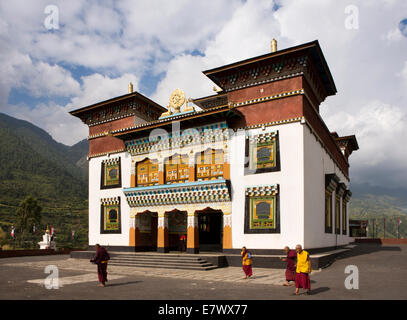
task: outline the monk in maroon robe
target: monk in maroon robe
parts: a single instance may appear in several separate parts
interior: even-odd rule
[[[286,270],[285,275],[286,279],[286,283],[283,284],[283,286],[290,286],[290,281],[294,282],[292,285],[294,285],[296,279],[296,260],[297,254],[295,250],[290,250],[288,246],[287,245],[284,249],[284,250],[287,256],[285,256],[287,257],[282,259],[282,261],[286,261]]]
[[[96,250],[96,254],[94,258],[90,261],[93,263],[97,264],[97,269],[99,282],[100,282],[99,286],[105,286],[105,282],[107,282],[107,268],[108,260],[110,260],[110,257],[106,249],[98,244],[95,245]]]

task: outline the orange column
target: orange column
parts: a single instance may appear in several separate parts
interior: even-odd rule
[[[137,247],[141,245],[140,241],[140,237],[139,222],[140,217],[139,215],[135,215],[135,217],[129,219],[132,219],[130,228],[129,233],[129,246],[133,247]]]
[[[188,217],[187,238],[187,253],[199,253],[199,240],[198,219],[198,214],[194,212],[192,213],[188,213]]]
[[[169,252],[169,245],[168,224],[168,214],[166,213],[159,213],[158,216],[158,220],[157,241],[157,252],[165,253]]]
[[[165,183],[165,178],[164,180],[165,175],[164,177],[164,172],[160,170],[159,173],[159,178],[158,176],[159,180],[158,182],[160,185]]]
[[[195,167],[193,166],[189,166],[189,180],[187,181],[192,182],[196,181],[195,180]]]
[[[232,218],[231,213],[224,213],[223,216],[223,225],[224,223],[223,230],[223,249],[232,249],[232,232],[231,228]]]
[[[225,180],[230,180],[230,164],[228,163],[224,163],[223,166],[223,176]]]
[[[131,187],[133,188],[136,187],[136,178],[135,174],[131,174],[130,188]]]

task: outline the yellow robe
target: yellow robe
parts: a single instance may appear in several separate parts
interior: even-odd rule
[[[299,273],[308,273],[311,271],[311,267],[309,258],[309,254],[307,251],[303,250],[302,251],[301,253],[297,253],[297,265],[296,272]]]

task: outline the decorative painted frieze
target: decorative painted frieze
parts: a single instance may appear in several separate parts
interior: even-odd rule
[[[247,187],[245,192],[246,196],[252,197],[257,196],[263,196],[274,195],[278,194],[278,185],[274,184],[276,185],[267,185],[259,186]]]
[[[296,90],[287,92],[283,92],[278,94],[263,97],[249,100],[236,103],[233,103],[233,107],[237,107],[249,105],[257,103],[264,102],[268,101],[296,95],[304,94],[304,89],[300,89]]]
[[[162,185],[147,187],[127,188],[123,189],[125,196],[130,207],[151,206],[160,206],[165,205],[216,202],[221,202],[230,201],[230,195],[229,190],[224,179],[217,179],[219,180],[214,180],[198,182],[167,185]]]
[[[251,143],[257,143],[255,144],[262,143],[272,142],[273,140],[276,136],[278,132],[279,131],[273,131],[271,132],[263,133],[251,136],[249,134],[249,139]]]
[[[109,198],[101,198],[100,201],[102,205],[108,205],[119,204],[120,202],[120,197],[113,197]]]
[[[229,140],[229,133],[226,122],[221,123],[182,130],[181,134],[175,135],[171,133],[165,136],[158,136],[141,138],[134,140],[126,141],[125,143],[127,151],[132,155],[137,155],[151,152],[167,150],[173,148],[181,148],[185,146],[189,146],[199,144],[206,144],[221,141]]]

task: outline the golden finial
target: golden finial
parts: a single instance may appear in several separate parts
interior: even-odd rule
[[[49,231],[50,233],[49,228],[47,224],[46,233],[49,233]]]
[[[133,86],[132,82],[129,82],[128,89],[128,93],[133,93]]]
[[[271,51],[272,53],[277,51],[277,40],[273,38],[271,42]]]

